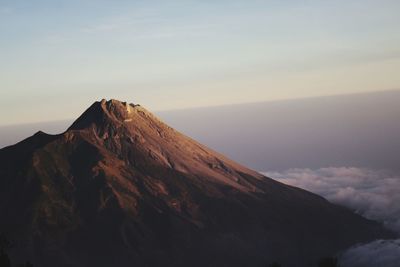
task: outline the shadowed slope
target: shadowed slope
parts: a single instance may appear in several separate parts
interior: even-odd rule
[[[128,104],[113,100],[103,101],[95,103],[61,135],[51,136],[40,133],[14,146],[0,150],[0,211],[3,218],[0,223],[1,230],[11,233],[14,239],[22,241],[12,256],[32,259],[36,265],[45,266],[261,266],[273,260],[277,260],[289,266],[304,265],[326,255],[330,255],[355,243],[391,235],[377,224],[330,203],[318,196],[300,189],[281,184],[244,167],[209,149],[169,127],[139,105]]]

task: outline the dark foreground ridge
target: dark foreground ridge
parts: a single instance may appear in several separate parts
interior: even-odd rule
[[[275,261],[285,266],[309,266],[322,257],[331,255],[356,243],[392,236],[377,223],[365,219],[312,193],[282,184],[238,164],[185,136],[166,125],[142,107],[113,100],[103,100],[95,103],[79,117],[65,133],[58,135],[37,134],[13,146],[0,150],[0,232],[6,233],[16,243],[9,253],[14,262],[31,261],[34,266],[50,267],[175,266],[264,266]]]

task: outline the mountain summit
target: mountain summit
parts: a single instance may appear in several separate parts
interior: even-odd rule
[[[365,219],[312,193],[277,182],[245,167],[202,145],[171,128],[141,106],[113,100],[93,103],[64,133],[59,135],[48,135],[41,132],[15,145],[0,150],[0,231],[9,235],[15,242],[11,257],[20,261],[29,260],[36,266],[106,267],[151,266],[265,266],[273,261],[281,262],[285,266],[308,266],[324,256],[329,256],[356,243],[392,235],[376,223]]]

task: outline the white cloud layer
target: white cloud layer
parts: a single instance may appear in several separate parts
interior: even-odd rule
[[[349,167],[343,167],[337,168],[332,167],[313,170],[311,169],[292,169],[282,172],[266,172],[264,174],[281,182],[302,188],[320,195],[335,203],[345,206],[368,218],[382,222],[389,228],[400,233],[400,176],[384,171],[379,171],[368,169]],[[377,240],[370,243],[357,245],[344,252],[340,257],[341,266],[346,267],[398,267],[400,262],[400,239],[396,240]]]
[[[267,172],[266,175],[282,182],[288,184],[302,188],[320,195],[326,198],[330,201],[350,208],[367,218],[383,222],[387,227],[400,233],[400,176],[392,174],[388,172],[350,167],[343,167],[337,168],[331,167],[314,170],[310,169],[292,169],[282,172]]]

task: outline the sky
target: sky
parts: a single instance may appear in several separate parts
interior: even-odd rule
[[[210,1],[176,0],[167,1],[89,0],[34,0],[0,0],[0,125],[68,119],[76,117],[94,101],[104,98],[114,98],[142,104],[152,111],[286,99],[394,89],[400,88],[400,15],[400,2],[396,0],[307,1],[293,0]]]

